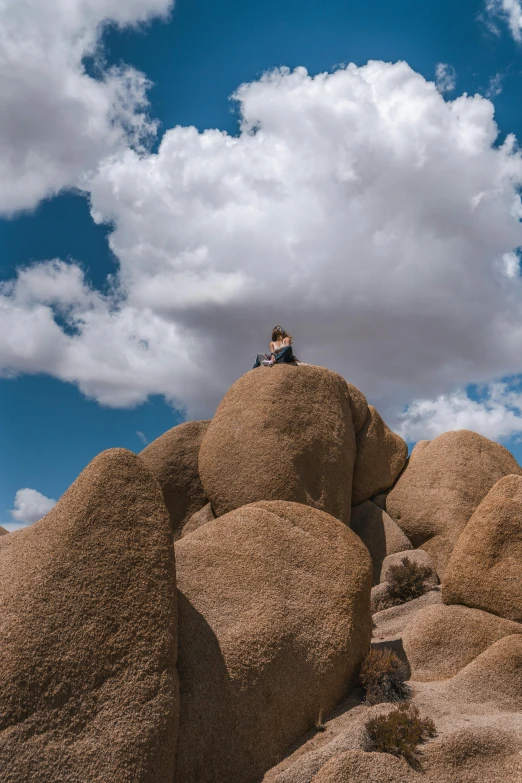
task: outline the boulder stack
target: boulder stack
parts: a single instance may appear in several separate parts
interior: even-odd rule
[[[396,521],[415,547],[421,547],[431,554],[436,564],[438,574],[442,577],[455,543],[478,505],[497,481],[509,474],[522,475],[522,470],[511,454],[502,446],[476,433],[465,430],[446,432],[430,442],[421,441],[414,450],[406,468],[387,497],[387,511]]]

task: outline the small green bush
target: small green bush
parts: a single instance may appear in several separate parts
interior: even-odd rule
[[[430,588],[426,586],[426,580],[433,575],[433,570],[427,566],[421,566],[405,557],[400,564],[394,565],[390,567],[387,579],[389,586],[388,594],[395,605],[405,603],[421,596]]]
[[[386,702],[399,702],[410,698],[410,690],[404,679],[403,667],[397,655],[391,649],[371,649],[365,657],[361,666],[359,677],[365,692],[366,702],[371,705]]]
[[[397,756],[402,756],[411,763],[416,760],[416,753],[418,745],[435,735],[435,725],[431,719],[422,719],[416,706],[408,702],[400,705],[388,714],[369,719],[365,725],[368,742],[368,750],[393,754]]]

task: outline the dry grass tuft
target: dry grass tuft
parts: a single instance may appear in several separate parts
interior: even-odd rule
[[[368,743],[368,750],[379,752],[389,753],[395,756],[403,756],[408,762],[413,763],[417,761],[417,749],[419,745],[435,735],[435,726],[432,720],[428,718],[421,718],[417,707],[409,702],[400,705],[387,714],[369,719],[365,726]]]
[[[387,579],[389,586],[388,593],[390,598],[394,605],[405,603],[420,597],[430,588],[426,586],[426,582],[433,574],[433,570],[427,566],[421,566],[405,557],[400,564],[394,565],[390,567]]]
[[[359,677],[366,694],[366,702],[371,705],[386,702],[399,702],[410,698],[410,689],[405,681],[402,663],[398,657],[391,649],[372,649],[365,657],[361,666]]]

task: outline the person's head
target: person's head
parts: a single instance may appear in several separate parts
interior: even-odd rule
[[[277,342],[289,337],[291,336],[280,326],[275,326],[272,332],[272,342]]]

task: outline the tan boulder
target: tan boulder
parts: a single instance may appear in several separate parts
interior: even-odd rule
[[[207,503],[204,507],[190,517],[189,519],[182,528],[180,537],[184,537],[208,522],[212,521],[216,518],[213,511],[210,503]]]
[[[398,477],[406,462],[408,450],[407,445],[401,437],[389,429],[375,408],[370,405],[365,423],[357,435],[356,444],[357,451],[354,468],[352,498],[352,505],[356,505],[390,488]]]
[[[369,500],[352,508],[350,527],[361,539],[369,551],[373,562],[373,582],[377,585],[380,581],[381,568],[384,559],[387,555],[413,548],[410,542],[398,526],[387,513]]]
[[[325,513],[300,504],[284,502],[261,502],[241,508],[203,526],[175,544],[179,600],[179,663],[181,706],[177,765],[178,783],[244,783],[255,779],[276,763],[286,748],[332,708],[347,691],[370,644],[371,622],[369,607],[372,562],[364,545],[349,528]]]
[[[335,373],[317,366],[276,365],[271,368],[258,368],[241,377],[229,390],[220,404],[203,440],[199,455],[199,471],[205,491],[217,516],[252,502],[263,500],[282,500],[300,502],[327,512],[349,524],[351,501],[351,483],[355,453],[355,439],[351,409],[352,403],[347,382]]]
[[[355,783],[408,783],[422,780],[421,776],[414,771],[403,758],[396,758],[388,753],[366,752],[359,750],[350,750],[335,756],[321,768],[319,772],[312,778],[312,783],[348,783],[348,781]]]
[[[179,703],[176,657],[177,623],[175,569],[170,525],[159,486],[137,456],[123,449],[113,449],[102,453],[91,462],[47,516],[32,526],[0,538],[0,763],[2,783],[130,783],[165,783],[173,778]]]
[[[169,430],[146,447],[139,455],[147,467],[157,479],[162,489],[175,539],[179,538],[184,525],[192,515],[208,502],[198,474],[198,456],[201,443],[210,421],[191,421],[179,425]]]
[[[522,756],[520,752],[520,738],[513,732],[494,727],[486,727],[478,725],[461,728],[443,734],[432,741],[422,749],[422,766],[426,773],[419,779],[428,783],[519,783],[522,779]]]
[[[505,636],[522,633],[522,624],[512,622],[482,611],[461,606],[433,605],[421,610],[407,626],[403,636],[403,646],[411,668],[411,679],[419,681],[430,681],[447,679],[455,675],[494,643]]]
[[[514,621],[522,622],[522,476],[515,475],[503,478],[494,486],[473,514],[454,548],[443,582],[443,599],[446,604],[456,603],[484,610]]]
[[[437,684],[440,694],[460,704],[463,712],[463,705],[479,705],[484,712],[494,710],[514,712],[522,712],[522,635],[517,634],[504,637],[491,645],[482,653],[453,677]]]
[[[387,511],[398,523],[415,547],[421,547],[430,553],[435,562],[438,574],[442,578],[454,545],[473,512],[494,484],[502,477],[509,474],[522,474],[522,470],[511,454],[502,446],[466,429],[446,433],[415,449],[406,468],[387,497]]]
[[[10,532],[1,526],[0,527],[0,536],[3,535],[5,535],[9,533]]]

